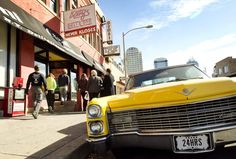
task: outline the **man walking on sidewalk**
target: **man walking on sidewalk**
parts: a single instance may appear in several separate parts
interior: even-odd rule
[[[43,74],[39,73],[39,67],[36,65],[34,68],[35,72],[31,73],[28,77],[25,93],[28,94],[28,91],[31,84],[32,92],[32,97],[34,106],[34,110],[32,114],[35,119],[37,119],[39,113],[40,107],[43,97],[44,90],[47,95],[47,87],[45,78]]]
[[[63,73],[60,75],[59,75],[58,79],[58,83],[61,99],[61,105],[63,105],[65,101],[67,101],[68,88],[70,83],[70,79],[68,75],[67,74],[67,69],[63,69]]]

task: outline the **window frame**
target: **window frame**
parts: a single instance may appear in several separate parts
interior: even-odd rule
[[[58,4],[58,0],[50,0],[50,2],[49,6],[50,10],[57,14],[58,14],[58,8],[59,10]]]

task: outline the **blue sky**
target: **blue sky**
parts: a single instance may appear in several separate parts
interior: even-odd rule
[[[106,18],[110,19],[112,22],[113,38],[113,45],[121,45],[121,55],[120,59],[123,58],[122,41],[122,32],[126,32],[133,28],[144,26],[151,24],[155,28],[147,29],[141,29],[130,32],[125,36],[126,49],[130,47],[137,47],[142,53],[144,70],[153,69],[154,67],[154,59],[160,57],[164,57],[168,59],[168,64],[171,65],[187,63],[188,59],[193,58],[198,61],[199,67],[206,70],[210,75],[216,62],[228,56],[236,57],[236,0],[97,0]],[[120,60],[117,56],[116,60]]]

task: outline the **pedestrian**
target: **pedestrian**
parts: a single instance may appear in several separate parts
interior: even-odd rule
[[[88,79],[86,74],[84,72],[81,76],[81,77],[78,82],[78,89],[82,97],[83,102],[82,102],[83,104],[82,105],[83,111],[86,111],[87,101],[88,101],[85,97],[87,91]]]
[[[35,71],[28,76],[26,87],[25,93],[28,95],[28,93],[30,85],[31,85],[32,93],[32,98],[34,106],[34,110],[32,114],[32,115],[36,120],[38,117],[40,108],[43,97],[43,93],[44,91],[46,95],[47,93],[47,86],[45,78],[43,74],[39,73],[39,68],[36,64],[34,67],[34,69]]]
[[[48,92],[46,96],[47,97],[48,109],[49,112],[52,113],[54,112],[54,93],[57,86],[55,78],[53,74],[51,73],[50,72],[46,80],[47,84]]]
[[[89,93],[89,100],[93,100],[92,99],[99,96],[100,90],[101,90],[103,81],[102,80],[98,75],[97,77],[97,72],[96,70],[92,70],[91,72],[91,76],[90,76],[88,81],[87,90]]]
[[[103,96],[115,95],[114,94],[114,87],[113,82],[114,84],[114,78],[112,74],[111,75],[111,71],[108,67],[108,69],[106,69],[106,73],[104,77],[103,84],[103,90],[104,88],[103,92]]]
[[[104,87],[102,86],[100,90],[100,97],[104,97],[105,96]],[[102,73],[101,78],[104,84],[104,79],[105,75],[106,74]]]
[[[70,79],[68,75],[67,74],[67,69],[63,69],[63,72],[60,76],[59,74],[58,80],[58,84],[60,93],[61,101],[61,105],[63,105],[66,100],[67,102],[68,88],[70,83]]]

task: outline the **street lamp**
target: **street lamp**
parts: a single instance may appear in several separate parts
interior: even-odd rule
[[[125,80],[125,84],[127,81],[127,74],[126,61],[125,46],[125,34],[126,36],[129,32],[139,29],[147,28],[151,28],[154,26],[152,25],[149,25],[145,26],[134,28],[130,30],[125,33],[124,32],[122,33],[123,47],[123,51],[124,65]]]

